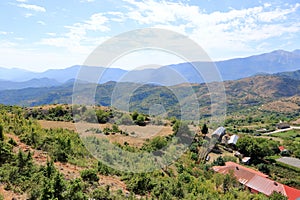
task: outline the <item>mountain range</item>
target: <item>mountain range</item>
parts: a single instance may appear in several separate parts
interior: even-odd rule
[[[147,69],[127,71],[119,68],[111,68],[84,66],[80,66],[78,65],[63,69],[51,69],[44,72],[34,72],[15,68],[9,69],[0,67],[0,90],[15,89],[21,89],[31,87],[37,88],[47,86],[49,87],[61,85],[69,81],[77,78],[81,68],[88,74],[97,74],[102,77],[96,82],[99,83],[104,83],[110,81],[141,83],[154,83],[162,85],[174,85],[186,82],[195,83],[199,83],[223,80],[235,80],[259,74],[269,74],[287,72],[282,76],[289,76],[290,71],[294,71],[300,69],[300,50],[296,50],[291,52],[282,50],[277,50],[272,52],[243,58],[230,59],[228,60],[213,62],[202,62],[182,63],[169,65],[154,69]],[[211,68],[214,64],[217,68],[221,77],[214,79],[214,76],[219,76],[217,73],[213,74]],[[87,79],[83,81],[89,81],[88,77]]]
[[[78,94],[80,99],[84,99],[91,96],[90,90],[95,92],[94,100],[96,104],[107,106],[117,106],[118,109],[125,110],[127,109],[121,105],[129,104],[128,110],[132,111],[136,110],[145,113],[149,113],[154,105],[162,105],[166,112],[170,116],[179,116],[180,109],[184,107],[189,108],[195,103],[193,95],[188,92],[192,87],[193,92],[196,96],[198,102],[201,115],[209,115],[211,107],[213,103],[211,98],[216,91],[209,91],[207,84],[203,83],[199,84],[182,84],[171,86],[164,86],[152,84],[127,83],[123,82],[119,83],[110,81],[106,83],[97,85],[89,83],[80,83]],[[288,98],[300,96],[300,82],[299,77],[294,79],[286,77],[285,75],[280,74],[278,75],[258,75],[237,80],[223,81],[225,91],[227,108],[229,112],[244,109],[251,108],[254,106],[262,106],[272,102],[281,101],[289,107],[293,104],[297,109],[293,111],[299,112],[300,99],[295,102],[290,102],[290,100],[281,100]],[[0,104],[28,106],[36,106],[50,104],[68,104],[72,103],[72,97],[74,97],[73,84],[71,81],[62,85],[49,87],[30,88],[15,90],[8,90],[0,91]],[[197,115],[198,109],[193,109],[188,112],[192,116],[193,114]],[[285,109],[281,103],[280,108]]]

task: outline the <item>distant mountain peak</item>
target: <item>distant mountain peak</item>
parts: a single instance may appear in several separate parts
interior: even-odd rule
[[[292,52],[295,54],[300,54],[300,49],[297,49]]]

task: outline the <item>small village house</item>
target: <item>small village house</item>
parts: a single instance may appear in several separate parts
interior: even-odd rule
[[[224,174],[228,174],[233,171],[233,174],[240,183],[245,186],[245,188],[252,192],[253,193],[262,193],[268,196],[272,195],[273,192],[277,192],[280,193],[288,198],[288,200],[299,200],[300,198],[300,190],[290,187],[280,183],[274,181],[268,178],[268,175],[264,174],[260,172],[243,166],[233,162],[227,162],[226,161],[225,166],[214,166],[213,169],[216,172]]]
[[[226,129],[223,127],[219,127],[213,132],[211,137],[214,138],[215,138],[219,141],[221,141],[223,136],[226,134]]]

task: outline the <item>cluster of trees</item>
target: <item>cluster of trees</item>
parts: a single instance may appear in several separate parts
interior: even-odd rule
[[[138,111],[134,111],[131,115],[132,119],[134,122],[136,124],[140,126],[145,126],[146,124],[146,120],[149,121],[148,115],[147,117],[146,115],[136,112]]]
[[[256,130],[259,129],[265,128],[266,130],[271,131],[276,129],[276,124],[280,121],[288,122],[299,118],[299,112],[281,113],[273,111],[260,110],[259,107],[253,107],[245,109],[244,107],[243,107],[229,114],[227,118],[224,123],[224,127],[225,125],[230,132],[235,133],[255,133]],[[251,128],[245,126],[248,126],[251,125]]]
[[[254,159],[261,159],[267,156],[271,156],[276,154],[279,153],[279,148],[278,150],[279,143],[278,141],[270,140],[263,138],[256,138],[249,136],[244,136],[239,139],[236,145],[239,151],[246,156],[249,156],[253,158]]]
[[[99,123],[104,124],[108,122],[125,125],[131,125],[136,124],[140,126],[145,126],[150,120],[149,116],[135,111],[130,114],[125,113],[112,109],[103,109],[99,107],[94,108],[90,108],[86,106],[75,105],[71,107],[67,105],[55,105],[48,109],[47,107],[43,108],[44,107],[36,108],[27,108],[25,114],[26,119],[32,118],[40,120],[61,121],[72,121],[74,116],[74,121],[85,121],[93,123]],[[157,123],[162,124],[162,122],[158,120]]]
[[[42,107],[38,108],[35,108],[27,109],[25,113],[25,118],[32,118],[40,120],[62,121],[72,121],[72,108],[66,105],[62,106],[63,105],[57,105],[48,109],[43,109]]]

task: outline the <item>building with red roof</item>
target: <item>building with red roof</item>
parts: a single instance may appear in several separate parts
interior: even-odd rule
[[[282,146],[277,147],[279,148],[280,152],[282,152],[282,151],[286,149],[284,148],[286,147]]]
[[[277,192],[283,194],[283,195],[288,197],[289,200],[300,200],[300,190],[290,187],[274,181],[268,178],[268,175],[264,174],[260,172],[243,166],[233,162],[227,162],[226,161],[225,166],[215,166],[214,165],[213,170],[219,173],[226,174],[230,173],[232,171],[234,175],[240,183],[247,187],[251,192],[256,193],[262,193],[268,196],[270,196],[273,192]]]

